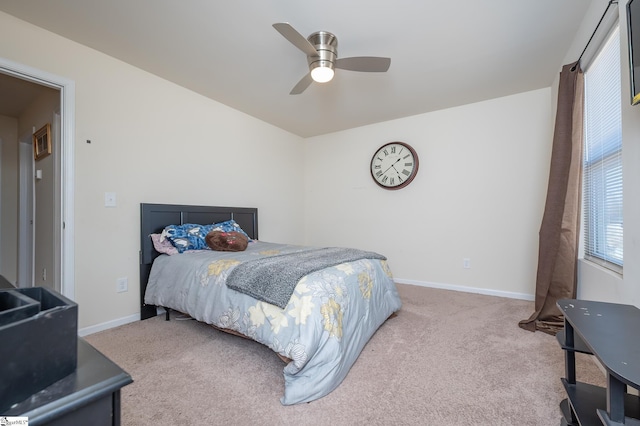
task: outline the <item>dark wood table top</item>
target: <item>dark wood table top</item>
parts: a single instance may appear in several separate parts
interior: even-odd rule
[[[556,303],[574,330],[603,365],[607,371],[623,382],[636,388],[640,388],[640,309],[631,305],[619,304],[571,299],[561,299]]]

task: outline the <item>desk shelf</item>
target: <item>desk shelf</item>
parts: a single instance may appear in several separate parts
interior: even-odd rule
[[[564,329],[556,333],[556,339],[560,345],[563,350],[567,350],[586,354],[593,355],[592,353],[586,345],[580,338],[579,336],[574,336],[574,343],[573,347],[570,347],[565,344],[565,334]]]
[[[598,425],[607,424],[602,422],[598,415],[598,410],[606,411],[606,389],[602,387],[580,382],[573,384],[568,383],[565,379],[561,379],[568,397],[566,400],[569,404],[565,407],[560,407],[567,424],[571,425],[571,413],[566,409],[573,409],[578,421],[575,425]],[[624,425],[634,425],[637,423],[629,423],[629,420],[640,418],[640,397],[629,394],[625,394],[625,415],[628,419]],[[636,424],[640,425],[640,421]]]
[[[565,352],[565,369],[566,377],[561,379],[568,397],[559,405],[562,413],[561,425],[574,426],[618,426],[622,425],[640,426],[640,397],[627,392],[629,387],[640,389],[640,368],[638,355],[640,351],[640,332],[638,328],[640,321],[640,310],[633,306],[571,299],[558,300],[557,305],[564,314],[565,320],[564,330],[558,333],[556,337],[561,347]],[[607,372],[607,388],[576,381],[575,356],[577,352],[595,355]]]

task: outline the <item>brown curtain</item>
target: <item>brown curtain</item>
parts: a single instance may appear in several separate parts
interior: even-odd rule
[[[575,298],[577,279],[577,258],[580,217],[583,133],[583,102],[584,96],[583,75],[579,62],[563,66],[560,76],[556,119],[554,132],[551,162],[546,202],[539,237],[539,249],[535,301],[535,311],[530,318],[519,322],[521,328],[531,331],[539,330],[553,335],[563,327],[564,321],[562,314],[556,305],[557,300],[564,298]]]

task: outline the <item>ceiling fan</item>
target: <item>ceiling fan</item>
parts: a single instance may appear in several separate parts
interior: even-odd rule
[[[390,66],[391,58],[369,56],[338,58],[337,47],[338,43],[337,38],[334,34],[324,31],[313,32],[307,39],[288,23],[277,23],[272,26],[290,42],[306,54],[310,72],[303,77],[294,87],[289,94],[293,95],[300,94],[314,81],[322,83],[330,81],[333,77],[335,68],[364,72],[386,72]]]

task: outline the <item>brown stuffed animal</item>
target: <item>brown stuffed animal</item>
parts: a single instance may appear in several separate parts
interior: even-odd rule
[[[247,238],[244,234],[234,231],[230,232],[212,231],[206,235],[205,239],[207,244],[212,250],[221,251],[243,251],[247,248],[248,242]]]

